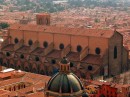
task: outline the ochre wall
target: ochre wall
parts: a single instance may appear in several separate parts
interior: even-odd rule
[[[30,39],[34,42],[33,43],[37,40],[39,41],[40,45],[40,47],[43,47],[43,42],[46,41],[47,41],[49,45],[52,42],[54,42],[54,48],[58,50],[59,50],[59,47],[60,43],[63,43],[65,48],[68,44],[71,44],[71,51],[76,52],[77,52],[77,47],[79,44],[82,48],[82,50],[86,48],[85,47],[89,46],[89,53],[94,54],[95,54],[95,50],[97,46],[98,47],[101,49],[101,55],[103,55],[108,47],[108,39],[99,37],[100,38],[96,37],[92,37],[78,36],[72,35],[56,34],[49,33],[39,32],[25,31],[21,31],[13,30],[13,32],[12,30],[10,34],[12,37],[12,42],[14,42],[14,38],[18,37],[16,38],[20,39],[24,38],[24,44],[28,46],[28,42]]]
[[[45,33],[39,32],[38,35],[38,40],[40,43],[40,47],[43,47],[43,42],[45,41],[49,42],[47,43],[49,44],[53,42],[53,34],[49,33]]]
[[[54,34],[54,48],[60,50],[59,46],[61,43],[64,44],[64,49],[69,43],[70,45],[70,35],[66,35],[58,34]]]
[[[37,40],[38,40],[38,36],[37,32],[28,31],[24,31],[24,41],[25,45],[29,46],[28,43],[28,42],[30,39],[34,42],[33,43]]]
[[[86,47],[88,46],[88,37],[80,36],[71,36],[71,51],[76,52],[77,52],[77,47],[79,44],[82,48],[82,50]]]
[[[16,38],[20,41],[22,38],[23,40],[23,31],[17,30],[9,30],[10,32],[11,39],[11,43],[15,44],[14,43],[14,39]]]
[[[106,51],[108,47],[108,39],[107,38],[95,37],[89,37],[89,53],[92,54],[96,54],[95,51],[95,50],[97,47],[100,48],[101,53],[99,54],[102,55],[106,52]]]

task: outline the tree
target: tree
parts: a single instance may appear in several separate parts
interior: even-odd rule
[[[95,21],[95,23],[99,23],[100,21],[100,20],[96,18]]]
[[[5,28],[9,27],[9,24],[4,22],[0,23],[0,28],[4,29]]]

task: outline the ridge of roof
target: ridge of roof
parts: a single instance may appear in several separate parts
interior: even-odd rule
[[[23,24],[13,24],[8,28],[10,29],[19,30],[34,31],[34,32],[37,31],[46,33],[61,34],[72,35],[83,36],[98,37],[107,38],[111,38],[113,35],[115,31],[108,29],[95,29],[79,28],[72,28],[62,27],[58,27],[53,25],[49,26],[44,25],[28,24],[27,25]]]

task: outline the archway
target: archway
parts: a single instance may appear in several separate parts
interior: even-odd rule
[[[29,67],[25,67],[24,69],[27,73],[28,72],[30,71],[29,68]]]
[[[102,94],[98,97],[106,97],[104,96],[106,95]]]
[[[37,73],[37,69],[35,68],[33,68],[32,71],[33,73]]]
[[[7,67],[7,63],[3,63],[3,66]]]
[[[44,70],[40,70],[40,74],[45,75],[46,75],[46,74]]]
[[[10,66],[8,67],[15,69],[15,65],[14,64],[10,64]]]
[[[3,58],[0,58],[0,64],[2,67],[3,63]]]
[[[20,65],[17,65],[16,69],[18,70],[22,70]]]

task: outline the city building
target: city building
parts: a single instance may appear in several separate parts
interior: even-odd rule
[[[8,32],[8,38],[3,42],[1,46],[0,61],[1,66],[10,67],[12,68],[24,70],[30,72],[48,75],[52,75],[59,71],[58,63],[65,56],[72,62],[70,63],[72,72],[76,74],[78,77],[87,78],[93,78],[93,77],[102,75],[105,76],[113,76],[121,73],[129,69],[130,67],[128,64],[128,53],[127,49],[123,46],[123,37],[119,32],[115,30],[101,29],[95,29],[77,28],[73,28],[59,27],[50,25],[50,15],[48,14],[38,14],[36,17],[36,25],[32,24],[13,24],[9,27]]]
[[[87,82],[86,89],[85,87],[87,94],[88,92],[89,97],[129,97],[130,95],[130,85],[128,84],[122,85],[124,84],[118,84],[110,82],[108,82],[104,81],[106,82],[101,81],[103,82],[99,81],[90,81],[88,85],[88,80]]]
[[[49,76],[42,75],[30,73],[19,70],[16,70],[9,68],[7,69],[6,69],[2,71],[0,71],[0,97],[44,97],[44,93],[43,89],[45,88],[45,83],[47,83],[50,78]]]
[[[2,83],[0,86],[0,97],[88,97],[88,95],[85,90],[84,86],[83,86],[81,81],[80,80],[75,74],[71,73],[70,68],[70,62],[65,58],[63,58],[59,64],[60,68],[60,71],[52,77],[51,78],[48,76],[35,74],[24,72],[20,70],[16,71],[16,70],[10,68],[2,71],[0,73],[0,83]]]

